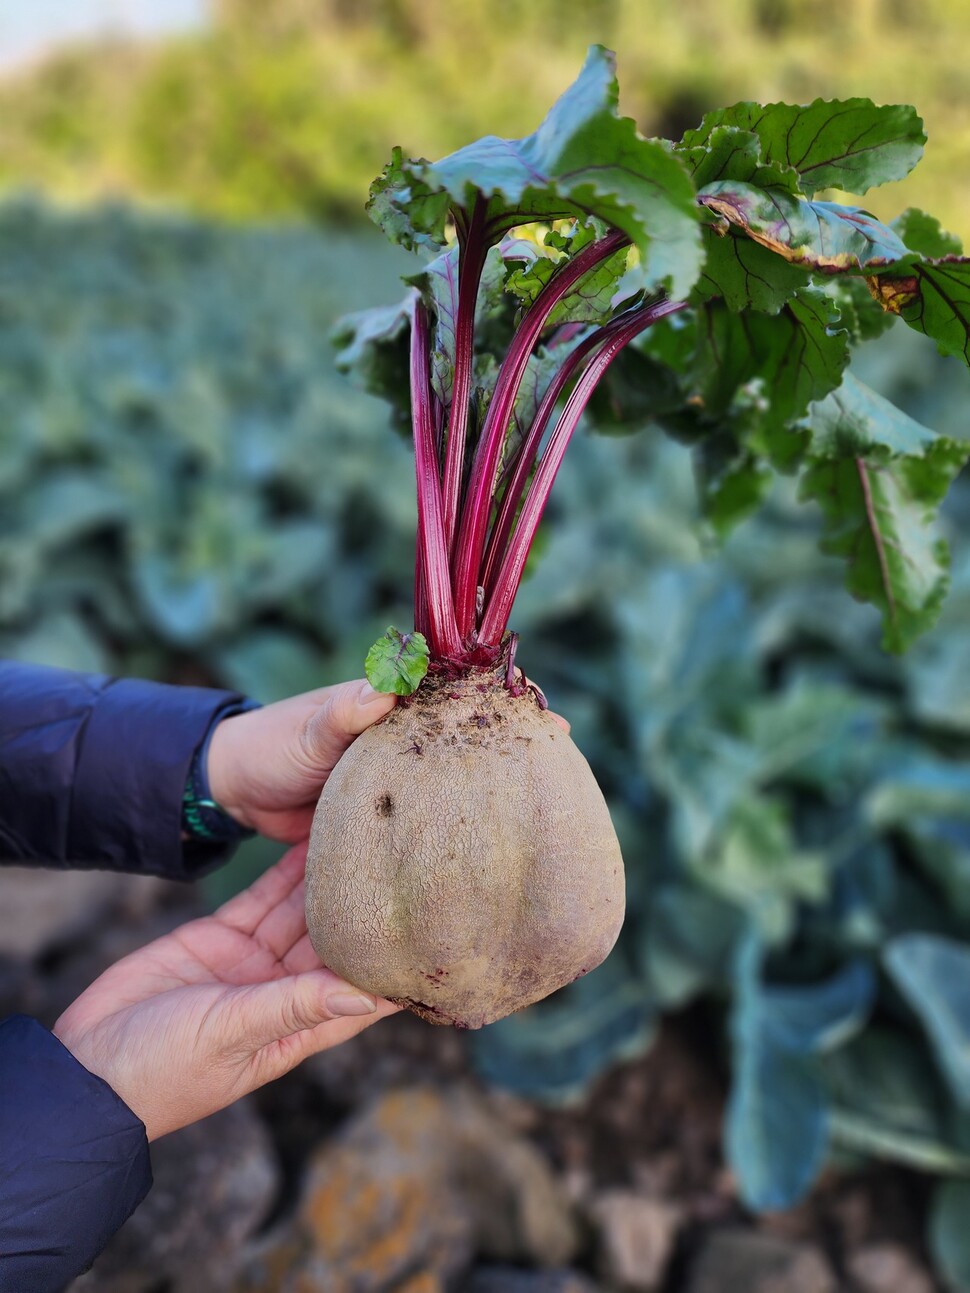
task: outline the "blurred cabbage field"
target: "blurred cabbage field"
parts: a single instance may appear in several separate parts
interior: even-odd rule
[[[970,1202],[970,633],[970,485],[959,481],[945,509],[954,555],[953,586],[940,626],[901,661],[881,653],[876,612],[851,602],[836,564],[819,553],[817,518],[782,480],[764,512],[716,551],[698,518],[689,452],[647,427],[633,437],[580,437],[567,457],[542,534],[541,561],[516,602],[521,662],[566,715],[610,802],[628,864],[630,913],[621,943],[606,965],[547,1003],[485,1030],[471,1042],[482,1073],[529,1096],[568,1101],[610,1062],[648,1047],[660,1013],[706,1000],[733,1074],[725,1143],[745,1201],[757,1208],[781,1208],[801,1197],[827,1158],[896,1160],[940,1177],[930,1237],[944,1269],[966,1273],[970,1249],[962,1218]],[[0,653],[61,665],[235,686],[266,700],[359,673],[365,649],[388,622],[410,623],[414,511],[411,450],[387,428],[386,412],[335,374],[327,336],[338,313],[397,297],[402,256],[364,233],[324,236],[309,227],[233,227],[109,206],[69,215],[26,200],[0,207]],[[859,360],[859,374],[937,431],[965,438],[970,377],[901,325]],[[236,886],[266,858],[254,843],[220,882]]]

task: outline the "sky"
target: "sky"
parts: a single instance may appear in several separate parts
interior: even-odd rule
[[[204,21],[208,7],[207,0],[0,0],[0,72],[34,61],[61,42],[96,37],[107,32],[122,32],[149,35],[197,26]]]

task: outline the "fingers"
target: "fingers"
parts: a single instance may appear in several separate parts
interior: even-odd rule
[[[354,988],[327,969],[318,969],[240,990],[232,1003],[231,1018],[247,1048],[254,1052],[290,1036],[338,1019],[372,1016],[377,1012],[377,999]]]
[[[372,724],[385,716],[394,708],[396,697],[391,694],[378,693],[364,680],[356,680],[331,687],[323,702],[307,721],[302,734],[302,754],[308,764],[325,775],[329,773],[353,740]]]

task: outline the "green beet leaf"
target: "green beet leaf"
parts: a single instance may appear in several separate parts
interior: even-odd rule
[[[780,189],[762,189],[754,185],[728,181],[707,185],[697,196],[701,205],[769,250],[804,269],[825,272],[874,272],[905,259],[908,249],[894,231],[861,209],[828,202],[811,201],[793,196]]]
[[[708,303],[700,313],[697,343],[693,358],[694,378],[706,413],[717,418],[728,410],[744,383],[759,381],[763,406],[760,422],[766,431],[788,435],[788,428],[807,411],[809,405],[839,385],[848,359],[848,334],[840,329],[838,311],[827,295],[813,288],[804,288],[774,316],[753,312],[741,317],[716,302]]]
[[[969,446],[931,434],[896,410],[888,417],[880,400],[859,383],[847,383],[819,409],[819,448],[802,477],[802,497],[817,500],[825,518],[823,550],[847,559],[847,587],[857,599],[874,603],[883,614],[885,648],[901,652],[937,619],[949,582],[949,552],[935,525],[936,509],[970,452]],[[834,458],[826,455],[844,451],[853,456]]]
[[[411,297],[392,306],[380,307],[343,316],[334,324],[330,339],[336,350],[336,365],[339,370],[352,376],[358,386],[388,403],[396,429],[410,436],[410,404],[408,392],[408,347]]]
[[[526,305],[530,305],[553,276],[565,254],[574,255],[598,235],[588,226],[580,228],[571,238],[552,241],[548,235],[544,247],[525,239],[508,240],[508,246],[502,244],[503,254],[510,262],[520,258],[524,263],[521,267],[513,269],[506,282],[506,290]],[[604,323],[612,316],[614,300],[628,266],[629,248],[624,247],[599,265],[562,298],[549,315],[547,326],[551,328],[567,322],[588,323]],[[562,251],[561,255],[549,254],[546,247]]]
[[[758,135],[765,161],[792,168],[798,173],[803,191],[810,196],[821,189],[836,188],[857,194],[865,193],[869,188],[905,177],[920,159],[926,139],[921,122],[914,108],[907,105],[876,106],[870,99],[858,98],[841,101],[817,100],[808,105],[741,103],[709,113],[698,128],[686,134],[681,147],[711,146],[720,128],[729,126]]]
[[[941,354],[960,356],[970,366],[970,259],[954,256],[915,264],[902,275],[890,274],[877,276],[874,287],[886,309],[898,314],[910,326],[934,340]]]
[[[846,373],[841,385],[822,400],[813,405],[810,419],[813,455],[827,458],[846,458],[863,457],[874,450],[888,450],[894,455],[922,455],[939,439],[934,433],[849,373]]]
[[[365,660],[366,676],[376,691],[406,696],[414,692],[428,671],[429,651],[425,637],[419,632],[403,633],[390,626],[385,634],[372,645]]]
[[[757,135],[731,126],[718,126],[713,129],[702,144],[686,147],[686,142],[677,148],[678,155],[682,156],[698,188],[720,181],[741,181],[763,187],[778,187],[794,195],[800,193],[800,179],[794,168],[783,165],[769,165],[763,160],[761,142]]]
[[[535,132],[519,141],[486,136],[437,162],[406,160],[400,148],[372,189],[368,211],[391,239],[409,247],[444,243],[449,220],[467,221],[479,195],[485,202],[485,238],[488,245],[497,242],[508,230],[532,221],[595,217],[625,232],[641,252],[643,283],[657,286],[666,281],[677,296],[687,293],[700,269],[702,256],[694,186],[682,162],[663,141],[643,139],[632,120],[617,115],[618,92],[613,55],[599,46],[593,46],[577,81],[564,93]]]
[[[693,299],[700,301],[710,297],[721,298],[730,309],[737,313],[750,309],[769,314],[777,314],[795,293],[806,286],[805,272],[799,266],[787,263],[771,250],[750,238],[729,232],[720,234],[713,227],[703,230],[707,254],[704,270],[694,289]]]

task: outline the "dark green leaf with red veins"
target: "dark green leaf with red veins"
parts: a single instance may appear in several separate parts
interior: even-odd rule
[[[949,559],[946,545],[934,525],[937,507],[970,452],[970,446],[939,437],[920,454],[895,454],[889,448],[875,446],[863,457],[814,460],[802,477],[802,497],[818,501],[824,516],[823,550],[847,560],[846,585],[855,598],[873,603],[883,614],[883,646],[898,653],[935,622],[949,583]]]
[[[668,281],[675,296],[687,293],[699,271],[702,257],[694,186],[682,162],[664,141],[643,139],[632,120],[617,116],[617,87],[612,54],[594,45],[576,82],[564,93],[535,132],[519,141],[485,137],[435,163],[406,160],[399,149],[370,192],[369,212],[392,240],[413,247],[428,243],[443,244],[451,217],[461,229],[478,195],[486,199],[485,239],[491,245],[516,225],[567,217],[596,217],[623,231],[642,252],[645,281],[654,287]]]
[[[425,637],[419,632],[403,633],[390,626],[385,634],[372,645],[365,660],[366,676],[376,691],[406,696],[414,692],[427,672],[429,660],[429,649]]]
[[[827,202],[815,202],[795,197],[779,189],[764,189],[733,181],[710,184],[697,195],[699,203],[764,247],[805,270],[829,273],[854,272],[874,272],[903,260],[907,255],[907,248],[892,230],[861,209]]]
[[[879,275],[873,287],[885,308],[902,318],[908,325],[930,337],[935,342],[941,354],[959,356],[970,365],[970,258],[948,257],[914,264],[901,275]]]
[[[704,230],[704,240],[707,253],[705,268],[692,293],[692,299],[698,301],[719,296],[734,313],[750,309],[775,315],[795,293],[807,285],[804,270],[783,260],[776,254],[749,238],[731,231],[720,235],[713,227]]]
[[[719,181],[739,181],[754,184],[760,187],[778,187],[796,196],[801,191],[798,172],[789,166],[766,163],[762,155],[762,145],[757,135],[731,126],[718,126],[711,131],[706,143],[693,147],[677,146],[676,151],[683,159],[698,189]]]
[[[921,120],[913,107],[906,105],[876,106],[870,99],[857,98],[841,101],[817,100],[808,105],[742,103],[708,113],[698,128],[685,134],[680,146],[683,150],[712,145],[717,129],[728,125],[759,136],[762,156],[766,162],[794,168],[800,176],[802,190],[809,195],[826,188],[836,188],[858,194],[883,183],[904,178],[920,159],[926,139]]]
[[[808,287],[796,295],[774,316],[752,312],[741,315],[732,313],[721,302],[709,302],[699,313],[697,345],[694,357],[694,378],[699,396],[707,413],[714,419],[728,411],[741,386],[760,379],[763,408],[759,423],[766,433],[781,431],[803,416],[811,402],[819,400],[840,384],[848,356],[848,334],[840,329],[837,308],[822,292]]]
[[[337,351],[335,360],[338,370],[351,375],[358,386],[370,393],[387,401],[391,409],[393,426],[402,433],[410,434],[409,359],[410,314],[413,299],[410,295],[396,305],[376,308],[344,316],[337,321],[331,333],[331,340]]]

